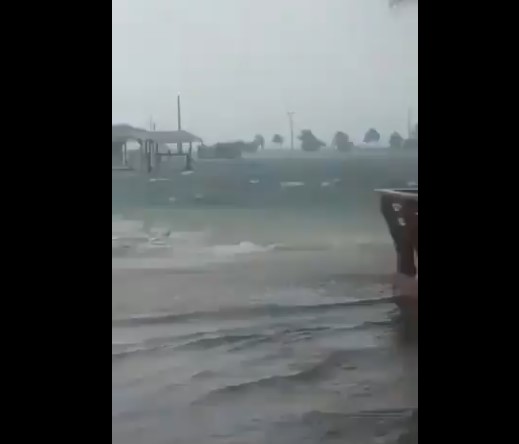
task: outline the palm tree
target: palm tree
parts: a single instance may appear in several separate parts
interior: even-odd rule
[[[262,149],[266,148],[265,147],[265,140],[263,136],[259,134],[257,134],[254,139],[254,143],[259,147]]]
[[[375,129],[371,127],[366,133],[364,137],[364,143],[368,143],[379,142],[381,137],[379,132]]]
[[[272,142],[279,145],[280,147],[281,148],[284,142],[284,138],[280,135],[279,134],[275,134],[273,137]]]
[[[404,138],[397,132],[393,132],[390,137],[389,142],[390,147],[393,148],[402,148],[404,142]]]
[[[338,151],[347,152],[345,151],[350,151],[353,146],[353,144],[350,140],[348,135],[342,131],[338,131],[335,135],[332,142],[332,147],[335,147]]]
[[[303,130],[300,135],[299,139],[302,143],[301,147],[303,151],[308,151],[306,152],[314,151],[318,151],[321,147],[325,146],[325,143],[318,139],[314,136],[311,130]]]

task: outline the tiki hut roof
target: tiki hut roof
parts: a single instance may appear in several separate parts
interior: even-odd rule
[[[160,144],[169,144],[185,143],[202,142],[201,138],[183,130],[177,131],[149,131],[122,124],[124,125],[112,125],[112,142],[125,142],[131,140],[150,140]]]

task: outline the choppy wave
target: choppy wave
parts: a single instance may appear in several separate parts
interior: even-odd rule
[[[253,306],[243,306],[227,307],[224,309],[216,311],[196,311],[188,313],[155,313],[131,316],[112,319],[112,326],[132,326],[175,323],[193,320],[214,320],[235,318],[240,319],[262,316],[276,317],[277,316],[286,316],[291,314],[316,313],[344,308],[348,308],[358,306],[365,306],[389,303],[393,301],[393,296],[381,296],[383,297],[372,298],[352,299],[339,302],[319,304],[297,305],[284,305],[272,304]]]
[[[341,442],[398,442],[416,405],[414,370],[408,370],[407,344],[403,352],[396,343],[389,275],[394,266],[394,250],[379,212],[374,188],[401,186],[417,178],[415,162],[405,154],[367,150],[361,153],[320,153],[286,161],[243,159],[239,162],[199,162],[194,175],[186,177],[166,168],[150,183],[150,176],[113,174],[112,211],[125,216],[112,216],[112,438],[113,442],[290,443]]]
[[[146,227],[142,221],[112,220],[112,269],[135,269],[195,267],[217,262],[231,261],[239,257],[269,252],[275,250],[278,246],[274,244],[270,245],[260,245],[250,241],[243,241],[235,243],[225,244],[214,243],[211,238],[211,233],[206,231],[176,231],[169,227]]]
[[[352,348],[348,350],[335,350],[330,352],[315,362],[304,365],[300,368],[291,372],[264,377],[221,387],[211,391],[198,400],[199,403],[207,403],[220,402],[224,399],[228,399],[231,396],[249,394],[250,392],[258,390],[262,392],[269,389],[287,392],[291,390],[295,385],[307,384],[317,380],[322,381],[331,376],[336,372],[342,372],[356,370],[357,368],[353,363],[353,359],[358,356],[369,353],[370,349],[363,348]]]
[[[290,442],[373,443],[387,443],[414,444],[418,443],[418,409],[405,407],[389,409],[373,409],[350,412],[313,410],[306,413],[296,418],[284,419],[269,433],[268,442],[275,444]]]
[[[357,330],[372,329],[376,327],[386,327],[391,324],[387,321],[367,321],[356,324],[311,326],[305,327],[290,327],[282,325],[269,327],[265,326],[257,332],[238,331],[221,331],[183,335],[151,338],[140,342],[112,342],[112,360],[118,360],[132,356],[149,354],[168,350],[175,351],[200,351],[224,347],[226,352],[238,351],[244,349],[267,343],[290,343],[307,340],[318,335],[332,335],[342,332],[349,332]]]

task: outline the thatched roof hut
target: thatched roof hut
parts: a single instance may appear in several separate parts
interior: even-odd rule
[[[202,143],[202,139],[199,137],[193,134],[183,130],[175,131],[148,131],[123,124],[121,125],[112,125],[112,143],[123,143],[129,141],[148,140],[160,144],[188,144],[197,142]]]

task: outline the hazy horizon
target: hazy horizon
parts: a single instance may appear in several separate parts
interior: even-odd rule
[[[181,91],[183,107],[183,127],[210,142],[241,138],[248,139],[261,132],[269,141],[275,132],[288,137],[287,111],[295,111],[295,131],[308,128],[327,143],[338,129],[345,131],[358,140],[369,127],[376,127],[385,140],[394,129],[406,134],[407,110],[412,107],[416,120],[418,112],[418,30],[417,4],[395,9],[389,8],[387,0],[266,0],[262,2],[244,0],[112,0],[112,123],[126,123],[146,128],[151,115],[159,129],[174,129],[176,125],[176,94]]]

